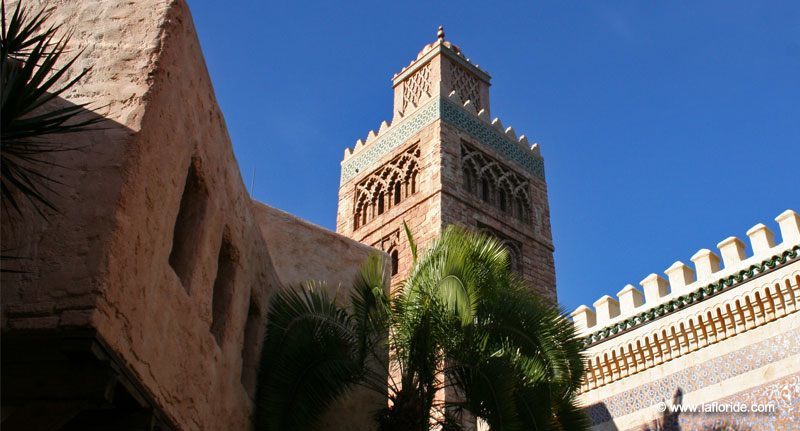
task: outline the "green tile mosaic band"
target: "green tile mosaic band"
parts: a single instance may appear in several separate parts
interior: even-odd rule
[[[340,185],[346,183],[365,169],[371,166],[391,151],[401,145],[425,127],[439,119],[459,129],[489,148],[493,149],[506,158],[513,161],[526,171],[543,180],[545,177],[543,160],[522,147],[519,143],[512,142],[491,125],[464,110],[448,100],[443,98],[433,98],[429,103],[398,123],[392,125],[391,129],[382,136],[342,162],[341,177]]]

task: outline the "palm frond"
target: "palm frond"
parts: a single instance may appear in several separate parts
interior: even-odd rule
[[[369,350],[385,341],[390,353],[389,404],[375,415],[381,431],[407,430],[426,431],[435,425],[443,429],[460,429],[464,418],[474,416],[484,418],[494,430],[587,430],[586,416],[575,403],[575,394],[583,374],[582,347],[572,324],[559,309],[538,297],[510,271],[507,252],[497,240],[457,227],[448,227],[416,260],[401,288],[390,296],[383,290],[387,277],[384,263],[377,256],[368,260],[354,284],[350,308],[339,308],[322,293],[282,293],[272,307],[264,357],[276,357],[263,364],[280,370],[264,373],[263,393],[270,393],[258,403],[271,403],[271,421],[285,429],[306,429],[333,399],[354,385],[371,381],[373,389],[380,390],[379,374],[370,375],[363,363]],[[330,374],[312,388],[306,378],[320,368]],[[459,395],[443,399],[436,397],[443,389]],[[293,409],[297,399],[307,403],[296,414]],[[415,249],[409,228],[404,226]],[[323,353],[314,350],[329,345]]]
[[[406,236],[407,240],[409,244],[412,255],[413,262],[416,262],[418,257],[417,250],[417,246],[409,227],[405,221],[403,221],[403,226]]]
[[[378,342],[388,336],[388,321],[390,313],[390,299],[384,288],[387,284],[388,278],[386,271],[385,260],[378,255],[371,255],[362,266],[353,286],[353,291],[351,295],[352,313],[358,336],[358,343],[359,357],[365,360],[368,354]]]
[[[358,359],[359,339],[352,317],[321,289],[302,290],[288,289],[277,293],[270,304],[257,390],[256,415],[256,427],[260,430],[309,430],[336,398],[358,383],[364,374],[364,363]]]

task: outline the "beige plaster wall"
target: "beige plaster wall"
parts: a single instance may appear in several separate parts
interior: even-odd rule
[[[333,289],[341,286],[346,291],[358,274],[361,265],[371,255],[378,254],[387,259],[386,255],[379,250],[313,224],[281,210],[253,201],[252,205],[254,216],[267,243],[273,265],[283,286],[299,286],[308,281],[322,281]]]
[[[326,279],[331,283],[347,285],[371,249],[251,200],[242,180],[222,114],[218,106],[187,5],[184,1],[145,0],[137,2],[113,2],[98,0],[59,1],[50,20],[75,29],[69,49],[84,52],[66,78],[91,65],[92,70],[61,103],[92,103],[90,115],[104,116],[103,129],[71,137],[85,149],[60,154],[53,160],[65,167],[52,172],[65,184],[54,199],[61,212],[48,214],[48,220],[12,224],[3,219],[3,244],[30,258],[21,264],[28,273],[3,276],[2,329],[5,335],[12,331],[63,331],[71,329],[94,329],[121,360],[123,366],[148,391],[163,414],[180,430],[250,429],[255,372],[253,357],[260,349],[268,298],[277,287],[307,279]],[[183,282],[170,264],[175,226],[190,165],[195,170],[204,193],[205,210],[192,219],[192,270]],[[224,288],[231,301],[215,318],[212,301],[223,240],[229,243],[232,269]],[[362,403],[376,401],[356,394],[345,411],[355,429],[367,429],[369,413]],[[211,329],[216,320],[221,335],[215,337]]]

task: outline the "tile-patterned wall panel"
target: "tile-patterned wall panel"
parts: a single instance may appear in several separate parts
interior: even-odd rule
[[[736,431],[787,431],[800,429],[800,374],[794,374],[715,401],[719,405],[732,406],[736,405],[745,406],[749,409],[754,405],[763,408],[771,408],[775,410],[759,412],[753,411],[730,413],[732,412],[708,413],[704,412],[690,413],[666,413],[649,423],[630,428],[625,431],[691,431],[695,430]]]
[[[659,402],[671,400],[678,389],[688,393],[726,380],[784,358],[800,354],[800,330],[794,330],[773,337],[694,366],[683,369],[666,377],[628,390],[608,398],[601,404],[596,404],[588,407],[587,411],[594,425],[609,421],[613,417],[620,417],[644,409],[650,409]]]

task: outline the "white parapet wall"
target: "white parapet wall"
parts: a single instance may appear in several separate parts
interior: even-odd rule
[[[775,245],[775,236],[768,227],[760,223],[747,231],[753,254],[749,257],[745,255],[745,244],[739,238],[731,236],[718,243],[719,255],[708,249],[701,249],[690,258],[694,268],[678,260],[663,272],[667,278],[655,273],[648,274],[639,284],[642,291],[629,284],[616,294],[617,300],[606,294],[594,303],[594,309],[583,305],[575,309],[571,315],[580,334],[587,336],[654,308],[707,286],[714,281],[726,278],[792,248],[800,243],[800,216],[793,210],[786,210],[774,219],[778,222],[782,241]]]
[[[677,414],[663,411],[664,405],[742,404],[768,404],[777,409],[771,414],[744,414],[731,418],[736,424],[759,429],[800,429],[800,397],[785,397],[780,394],[800,392],[800,232],[800,216],[792,209],[777,216],[781,243],[765,224],[758,224],[746,232],[753,254],[747,257],[745,243],[733,236],[717,243],[718,254],[705,248],[691,257],[692,266],[677,261],[664,271],[665,276],[650,274],[640,282],[641,290],[627,284],[615,297],[604,295],[594,303],[594,308],[580,306],[571,314],[586,345],[585,373],[579,397],[591,419],[594,431],[661,429],[665,423],[680,423],[683,429],[703,429],[720,417],[712,414]]]

